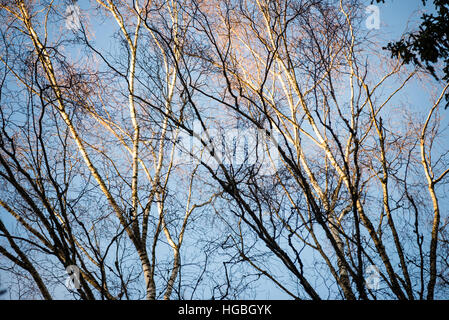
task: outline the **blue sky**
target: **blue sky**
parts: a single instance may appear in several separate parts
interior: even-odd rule
[[[421,0],[388,0],[383,4],[377,4],[380,10],[381,23],[381,27],[388,37],[393,40],[398,38],[404,31],[407,31],[407,22],[410,21],[409,30],[416,26],[415,22],[419,21],[420,14],[423,10],[430,11],[431,7],[430,4],[424,7]],[[370,4],[370,1],[366,2]]]
[[[380,28],[378,31],[381,37],[387,41],[392,41],[398,39],[404,31],[411,30],[415,28],[424,7],[421,0],[387,0],[385,4],[378,4],[380,15]],[[287,299],[290,298],[275,288],[270,281],[263,281],[260,286],[260,290],[255,298],[264,299]],[[102,24],[95,27],[96,19],[91,16],[92,27],[95,31],[95,37],[92,42],[97,46],[108,46],[108,38],[111,34],[110,30],[107,25]],[[427,98],[418,91],[420,90],[415,90],[416,84],[412,85],[404,92],[410,100],[414,102],[414,107],[420,107],[421,101],[423,104],[428,103]],[[88,9],[90,1],[84,0],[80,0],[78,3],[83,11],[89,15]],[[6,276],[0,272],[0,276]],[[369,5],[369,0],[365,2]],[[409,20],[411,23],[407,26]],[[429,5],[426,10],[430,9]]]

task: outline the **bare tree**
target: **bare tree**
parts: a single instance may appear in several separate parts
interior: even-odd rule
[[[264,277],[286,295],[295,299],[431,299],[444,297],[447,290],[447,218],[442,209],[449,165],[444,140],[447,123],[439,115],[439,107],[449,85],[430,83],[436,92],[430,97],[431,105],[414,112],[404,104],[407,86],[426,73],[380,54],[374,37],[363,28],[363,4],[358,1],[280,0],[166,1],[91,1],[92,15],[71,24],[70,32],[61,32],[66,26],[66,4],[17,0],[1,6],[2,60],[0,166],[0,204],[8,220],[2,219],[0,252],[6,259],[2,267],[19,279],[29,279],[43,298],[52,299],[57,285],[67,278],[63,271],[73,265],[80,269],[79,285],[74,292],[81,299],[246,298],[259,279]],[[112,48],[96,43],[94,33],[100,21],[109,26]],[[28,291],[17,295],[30,296]]]
[[[194,19],[198,46],[185,52],[186,56],[200,59],[210,80],[198,85],[191,81],[197,72],[189,72],[182,82],[191,91],[189,105],[204,128],[201,143],[207,144],[212,155],[221,147],[208,137],[203,99],[233,114],[243,127],[263,131],[272,141],[275,135],[279,163],[273,163],[272,175],[260,175],[262,158],[257,158],[255,165],[239,164],[225,165],[219,158],[215,166],[206,161],[201,162],[229,196],[230,206],[228,211],[234,214],[233,234],[229,236],[241,258],[292,297],[320,299],[320,295],[313,283],[322,271],[323,285],[329,287],[331,297],[336,297],[335,288],[347,299],[391,298],[402,299],[423,298],[423,288],[427,282],[427,298],[433,299],[437,274],[437,247],[440,224],[438,197],[433,187],[444,179],[448,169],[443,167],[438,177],[430,173],[425,144],[428,122],[415,124],[421,133],[420,138],[413,134],[416,128],[396,127],[395,122],[403,120],[392,115],[391,103],[417,72],[405,70],[401,61],[378,60],[369,64],[366,52],[374,56],[369,44],[370,40],[361,28],[360,8],[355,1],[342,1],[337,5],[321,1],[224,1],[216,3],[193,2],[189,12]],[[428,223],[417,220],[429,207],[427,198],[419,207],[410,192],[413,187],[407,180],[411,174],[411,165],[415,170],[413,179],[425,174],[433,209],[432,232],[424,233]],[[368,266],[373,266],[385,285],[378,290],[366,284]],[[270,268],[273,258],[289,271],[299,288],[288,284],[292,282]],[[421,145],[421,163],[412,162],[410,156],[415,153],[417,144]],[[447,84],[430,110],[429,120],[447,89]],[[305,260],[312,252],[320,254],[309,266]],[[261,241],[258,245],[250,241],[248,232]],[[392,81],[396,81],[389,95],[382,89],[390,86]],[[416,245],[409,237],[410,232],[416,232]],[[415,215],[415,224],[409,222],[411,213]],[[445,152],[437,162],[444,163]],[[413,277],[419,269],[421,277]],[[386,72],[379,75],[375,68]],[[422,261],[414,266],[411,261]],[[334,278],[330,285],[328,275]],[[390,120],[382,121],[382,115]],[[271,159],[276,155],[268,153]]]
[[[149,94],[158,99],[155,103],[167,112],[176,107],[174,88],[177,75],[164,57],[164,49],[158,46],[157,40],[150,42],[154,47],[153,57],[141,49],[142,59],[138,61],[142,23],[141,17],[129,13],[131,9],[125,5],[97,1],[109,21],[117,23],[117,39],[128,59],[121,54],[116,61],[111,61],[90,43],[88,29],[79,30],[76,39],[56,37],[49,29],[57,25],[58,19],[65,6],[58,6],[51,1],[38,4],[33,2],[19,1],[2,6],[2,13],[8,23],[3,31],[3,44],[6,54],[2,56],[5,81],[17,80],[22,87],[17,88],[4,85],[5,95],[26,94],[26,99],[9,100],[2,110],[1,175],[7,189],[0,204],[17,222],[21,229],[18,236],[12,235],[2,223],[1,230],[14,253],[2,246],[2,254],[32,276],[44,298],[53,298],[46,282],[52,282],[44,265],[39,262],[42,254],[54,268],[59,265],[63,270],[75,264],[81,272],[81,286],[77,292],[82,299],[107,298],[140,298],[139,272],[135,268],[134,259],[138,258],[145,283],[146,299],[170,298],[181,267],[181,248],[191,215],[214,198],[213,193],[206,198],[192,195],[192,188],[196,179],[196,168],[188,173],[188,179],[180,180],[181,166],[174,166],[174,143],[179,131],[175,126],[170,126],[167,116],[150,118],[135,100],[134,95],[150,87],[136,85],[136,72],[143,72],[139,64],[148,59],[158,59]],[[68,44],[81,44],[95,54],[96,61],[89,59],[75,63],[65,51]],[[177,202],[186,201],[181,207],[172,205],[169,183],[185,190],[178,190]],[[24,48],[16,47],[17,42],[25,44]],[[172,250],[171,263],[168,254],[168,249]],[[145,42],[150,40],[152,35],[146,35]],[[128,113],[122,108],[128,104]],[[176,176],[178,181],[169,182]],[[35,258],[34,251],[40,252]],[[147,10],[144,6],[139,12]]]

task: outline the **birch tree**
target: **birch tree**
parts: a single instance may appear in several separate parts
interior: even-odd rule
[[[208,145],[212,157],[220,148],[220,142],[216,143],[208,135],[202,99],[225,110],[241,123],[245,133],[251,128],[261,130],[272,141],[276,135],[276,155],[266,148],[272,167],[272,174],[261,175],[262,160],[260,153],[255,163],[224,164],[219,158],[213,165],[208,161],[201,161],[228,196],[229,208],[222,219],[236,218],[230,225],[231,232],[224,242],[237,251],[240,258],[294,299],[322,299],[315,282],[322,277],[321,286],[329,288],[329,296],[350,299],[391,298],[400,299],[434,298],[437,269],[437,248],[440,219],[439,201],[433,186],[444,181],[447,171],[444,148],[437,161],[441,166],[437,174],[430,174],[426,136],[428,122],[447,90],[445,85],[431,104],[429,116],[424,122],[407,123],[408,110],[395,109],[392,104],[418,71],[405,68],[401,60],[385,60],[369,45],[371,38],[362,29],[361,8],[355,1],[341,1],[336,4],[322,1],[223,1],[219,3],[204,1],[193,3],[190,13],[194,18],[198,47],[184,55],[199,59],[212,76],[200,86],[192,83],[193,72],[187,74],[182,82],[188,90],[193,90],[189,106],[198,117],[203,127],[202,144]],[[429,194],[419,205],[410,191],[414,186],[409,180],[413,170],[413,179],[426,177]],[[375,270],[375,275],[384,285],[380,288],[367,284],[368,270]],[[420,144],[421,161],[414,160]],[[424,218],[426,214],[432,215],[432,224]],[[291,278],[284,276],[283,270],[287,271]],[[416,239],[409,237],[414,232]]]
[[[143,35],[144,25],[141,16],[133,14],[134,10],[149,15],[150,3],[143,7],[99,1],[97,9],[109,22],[117,25],[116,39],[123,54],[112,58],[92,43],[87,25],[81,25],[71,40],[55,33],[58,20],[66,6],[52,2],[16,1],[2,6],[2,17],[7,24],[3,30],[3,94],[18,97],[7,101],[2,109],[1,177],[6,189],[0,203],[4,210],[14,218],[20,228],[17,235],[10,233],[4,223],[0,227],[9,247],[1,247],[2,254],[34,279],[43,298],[53,298],[46,281],[54,282],[38,259],[44,254],[53,268],[75,266],[80,270],[81,286],[74,292],[82,299],[141,298],[139,275],[144,279],[145,297],[170,299],[181,267],[181,249],[190,216],[214,199],[214,194],[202,198],[191,194],[196,180],[196,170],[192,170],[184,181],[180,181],[179,168],[174,166],[174,143],[179,130],[168,122],[168,116],[150,118],[133,97],[144,89],[136,81],[136,73],[146,71],[139,67],[147,59],[158,59],[153,67],[158,75],[151,78],[151,88],[142,86],[160,108],[169,113],[175,107],[177,74],[165,56],[165,50],[150,33]],[[68,45],[81,45],[93,54],[79,61],[71,60]],[[179,186],[177,201],[185,201],[181,208],[174,207],[169,183]],[[177,9],[174,5],[164,9],[176,27]],[[168,247],[172,250],[171,260],[167,253]],[[149,45],[155,50],[146,54]],[[140,272],[133,261],[137,258]],[[178,181],[170,182],[174,175]],[[15,80],[19,87],[11,85]],[[37,250],[40,255],[31,254]]]
[[[314,0],[126,1],[89,1],[92,15],[85,14],[66,31],[66,4],[18,0],[1,5],[2,61],[0,167],[2,220],[0,224],[2,265],[17,280],[16,295],[51,299],[74,265],[80,270],[79,283],[71,292],[81,299],[248,298],[263,278],[285,296],[294,299],[435,299],[447,296],[447,219],[444,196],[449,168],[445,138],[447,122],[440,112],[441,102],[449,90],[447,83],[435,82],[426,72],[380,52],[376,37],[364,28],[364,3],[355,0],[327,1]],[[418,84],[430,91],[426,104],[406,100],[407,95]],[[22,281],[32,282],[36,292],[23,291]],[[108,38],[108,48],[98,39]]]

